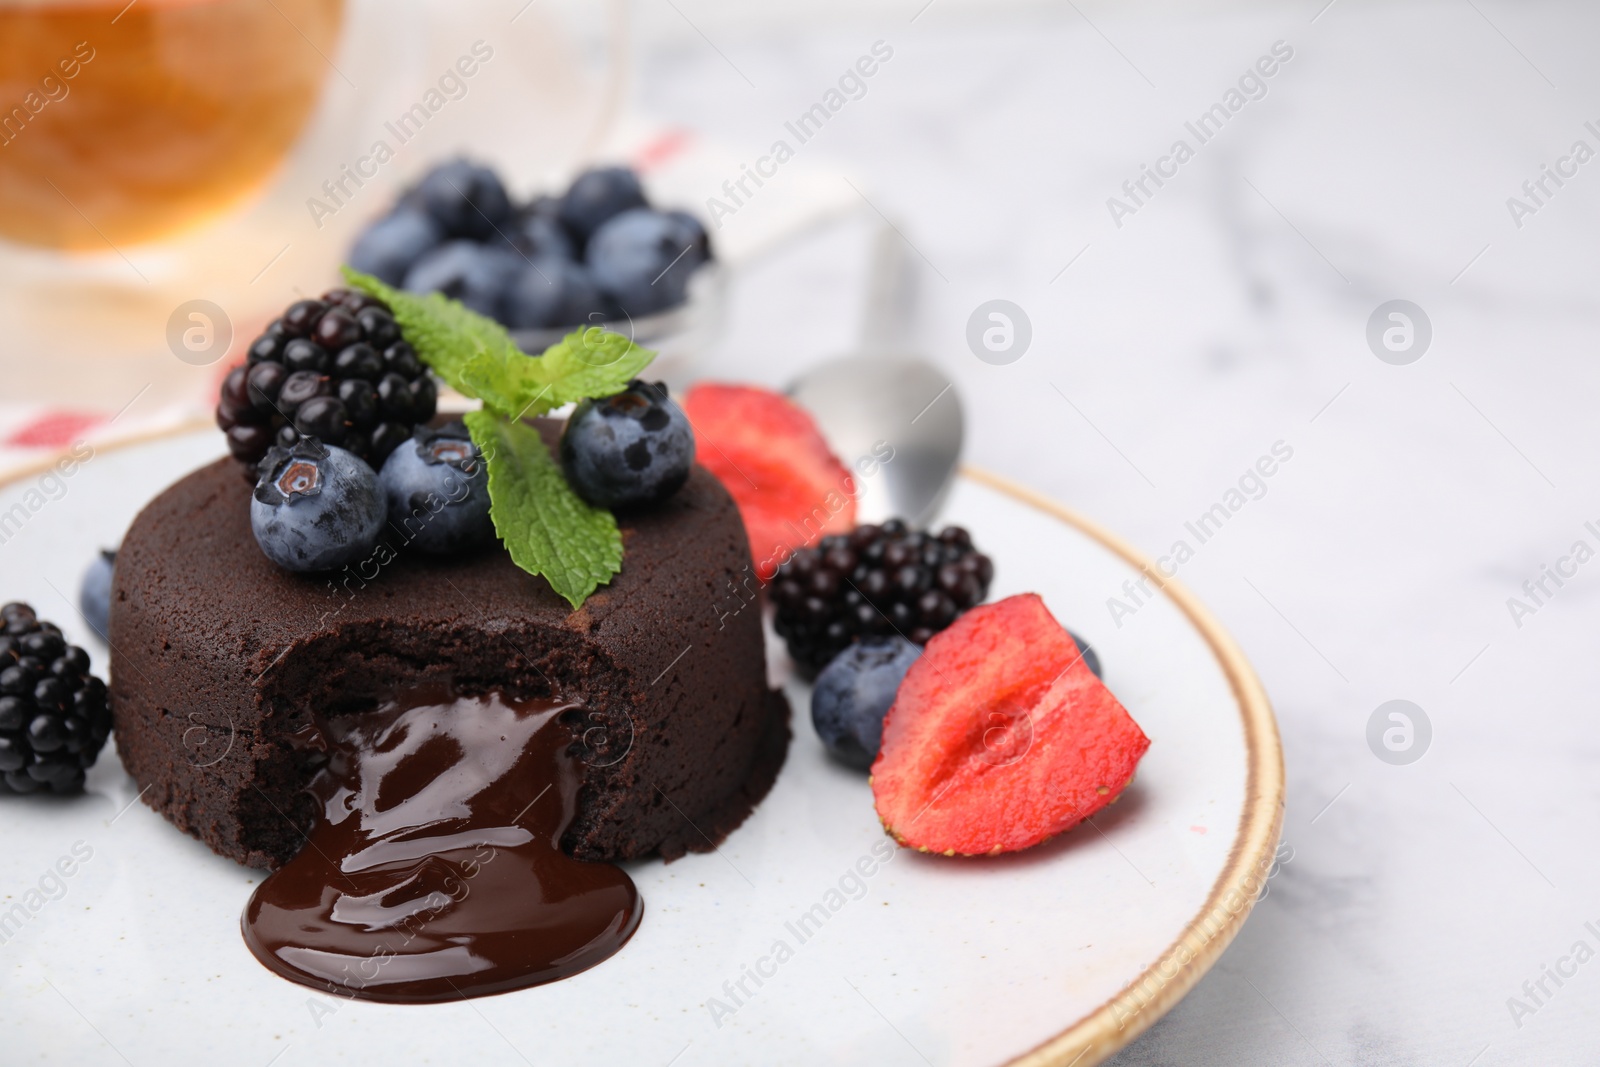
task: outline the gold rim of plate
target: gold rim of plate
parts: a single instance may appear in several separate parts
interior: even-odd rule
[[[1112,532],[1052,499],[1007,478],[970,465],[962,465],[962,475],[1079,530],[1152,578],[1207,642],[1229,682],[1240,711],[1246,741],[1248,766],[1244,809],[1227,862],[1202,907],[1152,965],[1107,1002],[1059,1034],[1009,1062],[1008,1067],[1093,1067],[1128,1045],[1185,996],[1218,959],[1244,923],[1270,873],[1281,831],[1284,805],[1285,771],[1275,716],[1260,681],[1233,639],[1190,590],[1176,581],[1160,581],[1160,573],[1149,558]]]

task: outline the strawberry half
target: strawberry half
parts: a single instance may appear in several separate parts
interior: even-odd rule
[[[930,641],[903,681],[884,723],[881,751],[871,770],[876,809],[886,830],[903,845],[948,855],[995,854],[1027,848],[1071,827],[1115,800],[1130,779],[1150,740],[1084,662],[1076,643],[1035,594],[1023,594],[970,610]]]
[[[825,534],[850,532],[856,521],[855,484],[848,470],[830,450],[809,414],[781,395],[758,387],[704,383],[692,387],[684,396],[681,404],[693,427],[696,440],[696,461],[716,475],[738,504],[747,532],[758,577],[767,581],[795,550],[817,543]]]

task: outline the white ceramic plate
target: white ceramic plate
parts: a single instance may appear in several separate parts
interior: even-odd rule
[[[945,519],[966,525],[998,564],[993,597],[1032,590],[1101,653],[1110,686],[1153,740],[1133,788],[1092,822],[1032,851],[996,859],[954,860],[896,851],[888,864],[875,861],[885,842],[865,778],[828,761],[810,726],[805,687],[791,683],[796,739],[772,794],[717,853],[629,866],[646,903],[642,929],[614,959],[562,983],[450,1005],[395,1006],[343,1001],[276,978],[252,959],[239,934],[239,913],[260,875],[213,855],[144,806],[109,748],[80,799],[0,798],[0,993],[8,1020],[4,1062],[187,1064],[461,1063],[794,1064],[1096,1064],[1124,1045],[1182,997],[1233,937],[1267,878],[1280,823],[1283,776],[1276,729],[1258,682],[1231,642],[1182,588],[1170,587],[1116,627],[1105,606],[1143,562],[1113,538],[1044,500],[981,472],[967,471],[951,494]],[[221,453],[221,437],[212,430],[102,451],[61,480],[29,476],[0,488],[0,515],[24,516],[0,544],[0,599],[25,599],[93,653],[98,671],[106,659],[72,606],[80,573],[98,547],[113,543],[143,503],[182,473]],[[827,916],[802,941],[796,923],[807,911]]]

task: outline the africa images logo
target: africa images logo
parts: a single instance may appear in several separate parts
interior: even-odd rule
[[[180,742],[187,759],[194,767],[202,769],[211,767],[218,763],[232,751],[236,738],[236,726],[229,717],[225,730],[215,724],[209,724],[201,720],[197,712],[191,712],[188,719],[190,725],[183,730]]]

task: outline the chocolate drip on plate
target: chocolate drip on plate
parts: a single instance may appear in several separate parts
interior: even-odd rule
[[[567,752],[572,737],[556,718],[571,705],[549,700],[511,700],[499,695],[464,696],[439,688],[414,691],[370,713],[338,719],[323,728],[329,761],[311,785],[322,813],[304,848],[256,889],[243,915],[245,943],[264,965],[287,979],[342,995],[387,1002],[422,1003],[497,993],[566,978],[618,952],[638,927],[643,906],[629,876],[614,865],[573,860],[558,844],[576,811],[579,770]]]

